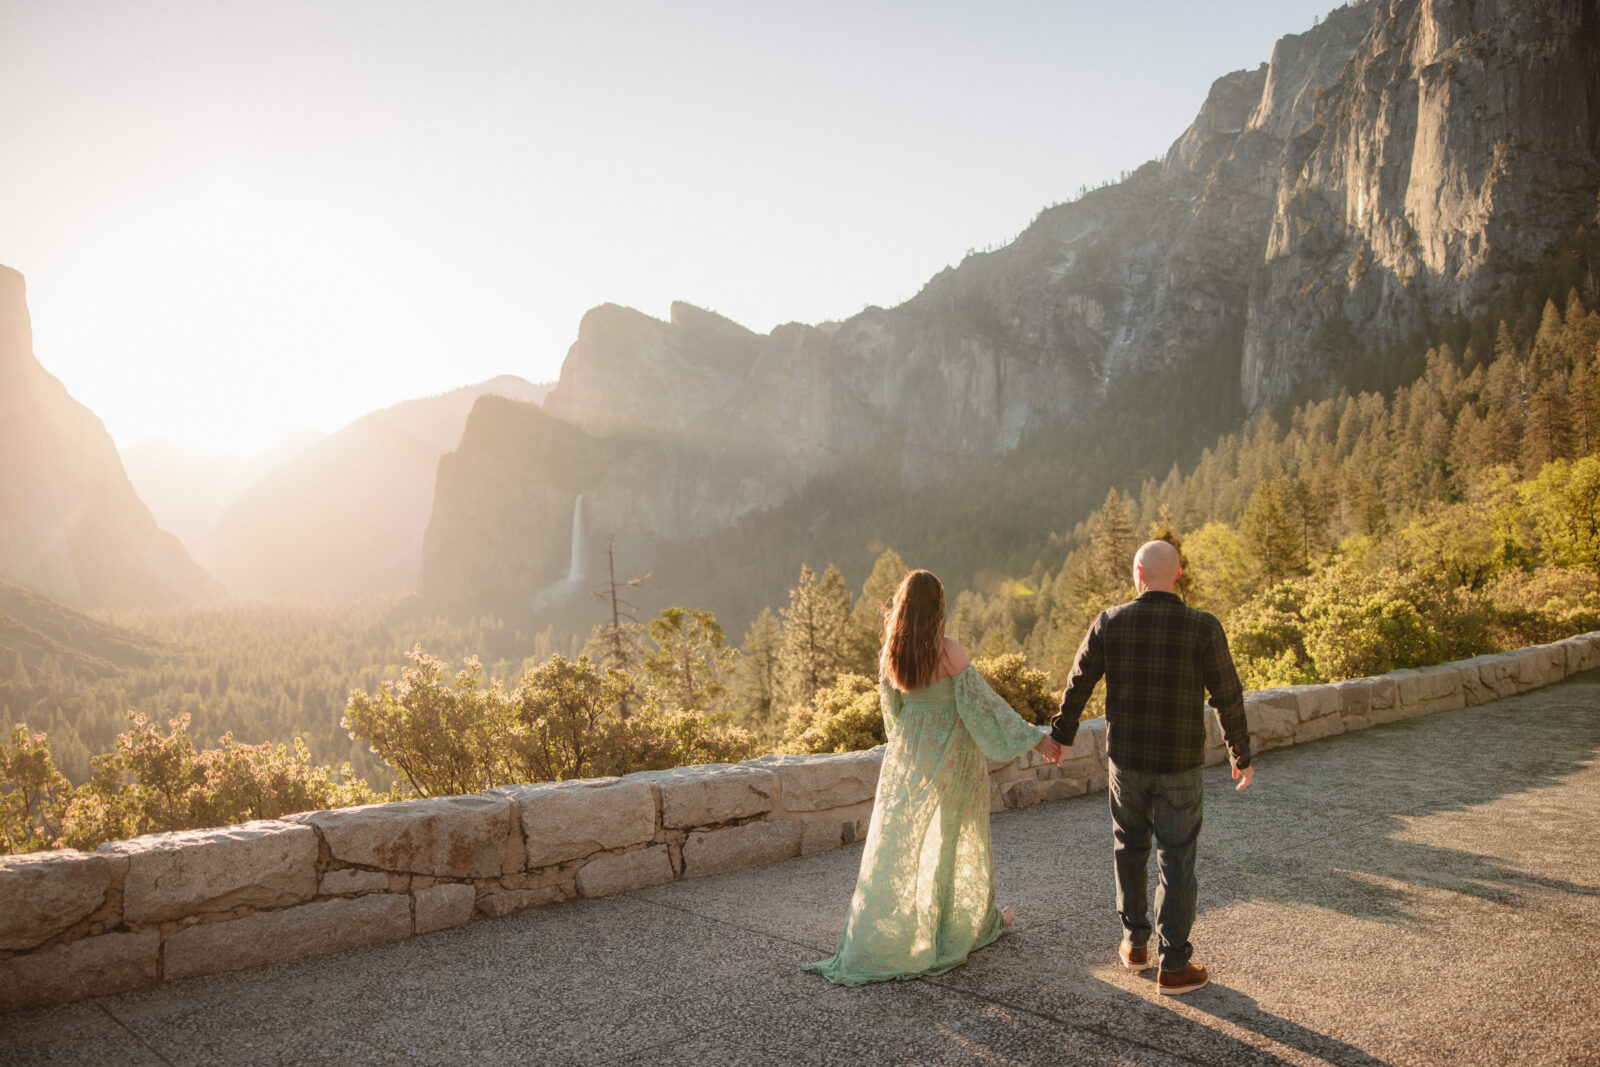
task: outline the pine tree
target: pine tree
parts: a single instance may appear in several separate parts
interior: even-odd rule
[[[1281,494],[1282,502],[1288,517],[1299,533],[1300,547],[1297,569],[1302,572],[1309,567],[1309,563],[1314,554],[1321,550],[1327,517],[1322,503],[1306,481],[1297,480],[1289,485],[1287,492]]]
[[[736,670],[734,702],[746,721],[762,727],[772,724],[774,708],[779,694],[779,661],[782,649],[783,635],[778,619],[769,607],[764,607],[746,632]]]
[[[1575,365],[1569,381],[1571,412],[1571,425],[1574,455],[1580,456],[1600,451],[1600,383],[1597,379],[1593,363],[1581,362]]]
[[[1526,373],[1529,380],[1540,381],[1553,372],[1559,370],[1562,356],[1563,322],[1562,316],[1552,299],[1547,299],[1542,310],[1540,324],[1535,334],[1528,359]]]
[[[864,584],[861,595],[856,601],[850,620],[851,659],[850,671],[872,677],[877,677],[877,661],[882,639],[881,631],[883,614],[909,568],[903,558],[890,546],[880,554]]]
[[[1305,568],[1301,551],[1302,537],[1285,506],[1283,486],[1275,480],[1258,484],[1241,521],[1240,532],[1262,579],[1262,588],[1269,588],[1290,575],[1303,572]]]
[[[1543,381],[1529,399],[1527,416],[1522,445],[1522,467],[1529,476],[1537,474],[1547,462],[1559,458],[1572,458],[1571,399],[1566,374],[1556,373]]]
[[[803,563],[798,584],[790,593],[790,604],[783,612],[783,645],[779,664],[783,696],[788,705],[809,704],[819,690],[831,686],[848,662],[850,646],[849,627],[851,604],[848,590],[839,571],[831,564],[819,580],[808,564]]]
[[[1561,369],[1570,371],[1580,363],[1587,362],[1600,342],[1600,315],[1586,309],[1577,292],[1575,288],[1568,293],[1560,349]]]
[[[704,711],[712,708],[727,691],[726,680],[735,668],[735,651],[724,647],[725,633],[712,612],[670,606],[649,624],[649,635],[657,648],[645,656],[644,665],[653,686],[666,697],[668,705],[681,710]]]
[[[1522,381],[1522,369],[1508,330],[1502,322],[1496,348],[1496,358],[1486,374],[1483,393],[1487,411],[1485,417],[1487,461],[1492,464],[1515,464],[1520,456],[1525,416],[1525,400]]]
[[[1114,487],[1109,490],[1102,506],[1090,519],[1090,537],[1095,577],[1095,592],[1116,599],[1131,591],[1130,587],[1133,558],[1139,546],[1134,519],[1135,509],[1131,499],[1126,499]]]

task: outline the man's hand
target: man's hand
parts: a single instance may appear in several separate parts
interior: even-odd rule
[[[1034,750],[1044,759],[1059,767],[1065,754],[1061,745],[1050,736],[1046,734],[1036,746]]]
[[[1235,791],[1241,791],[1248,787],[1252,783],[1254,774],[1254,764],[1246,767],[1241,771],[1238,767],[1232,767],[1232,777],[1239,781]]]

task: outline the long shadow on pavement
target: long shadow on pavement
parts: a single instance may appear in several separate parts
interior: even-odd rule
[[[1388,1067],[1387,1062],[1325,1034],[1310,1029],[1261,1009],[1258,1002],[1244,993],[1213,983],[1189,1002],[1192,1008],[1328,1062],[1343,1067]]]

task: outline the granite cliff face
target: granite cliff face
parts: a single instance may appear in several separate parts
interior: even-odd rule
[[[114,444],[97,417],[75,399],[34,358],[23,276],[10,268],[0,267],[0,575],[66,605],[97,608],[157,607],[217,597],[222,590],[172,535],[161,530],[127,479]]]
[[[1125,420],[1126,453],[1155,473],[1192,455],[1147,444],[1167,422],[1223,433],[1245,416],[1317,388],[1337,390],[1347,360],[1382,355],[1445,313],[1474,309],[1514,270],[1578,224],[1593,223],[1600,178],[1600,16],[1590,0],[1372,0],[1336,11],[1310,31],[1280,40],[1269,64],[1218,79],[1195,120],[1166,154],[1118,183],[1046,210],[1010,245],[941,272],[904,306],[868,310],[840,324],[782,326],[763,337],[681,303],[665,323],[610,305],[588,313],[545,410],[602,443],[606,459],[581,487],[592,527],[673,543],[703,537],[781,504],[818,479],[863,465],[892,472],[895,491],[912,492],[943,482],[1040,434],[1133,395],[1145,381],[1157,387],[1160,415]],[[487,484],[488,471],[515,458],[459,455],[440,469],[439,499],[463,497],[455,480]],[[567,533],[575,491],[526,522]],[[486,585],[457,572],[461,592]]]
[[[1260,408],[1321,373],[1348,347],[1380,348],[1444,312],[1470,310],[1519,262],[1531,261],[1577,224],[1593,224],[1600,173],[1600,9],[1585,0],[1394,0],[1366,5],[1375,16],[1341,77],[1330,86],[1310,122],[1287,146],[1267,244],[1252,280],[1241,365],[1246,405]]]

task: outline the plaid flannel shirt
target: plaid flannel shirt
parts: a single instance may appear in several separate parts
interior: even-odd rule
[[[1057,714],[1052,721],[1052,736],[1064,746],[1072,743],[1083,708],[1100,678],[1107,679],[1106,724],[1108,755],[1120,767],[1151,773],[1168,773],[1200,767],[1204,761],[1206,692],[1217,710],[1231,761],[1238,769],[1250,766],[1251,752],[1242,689],[1220,622],[1211,614],[1187,607],[1175,593],[1147,591],[1136,599],[1101,612],[1080,647]]]

